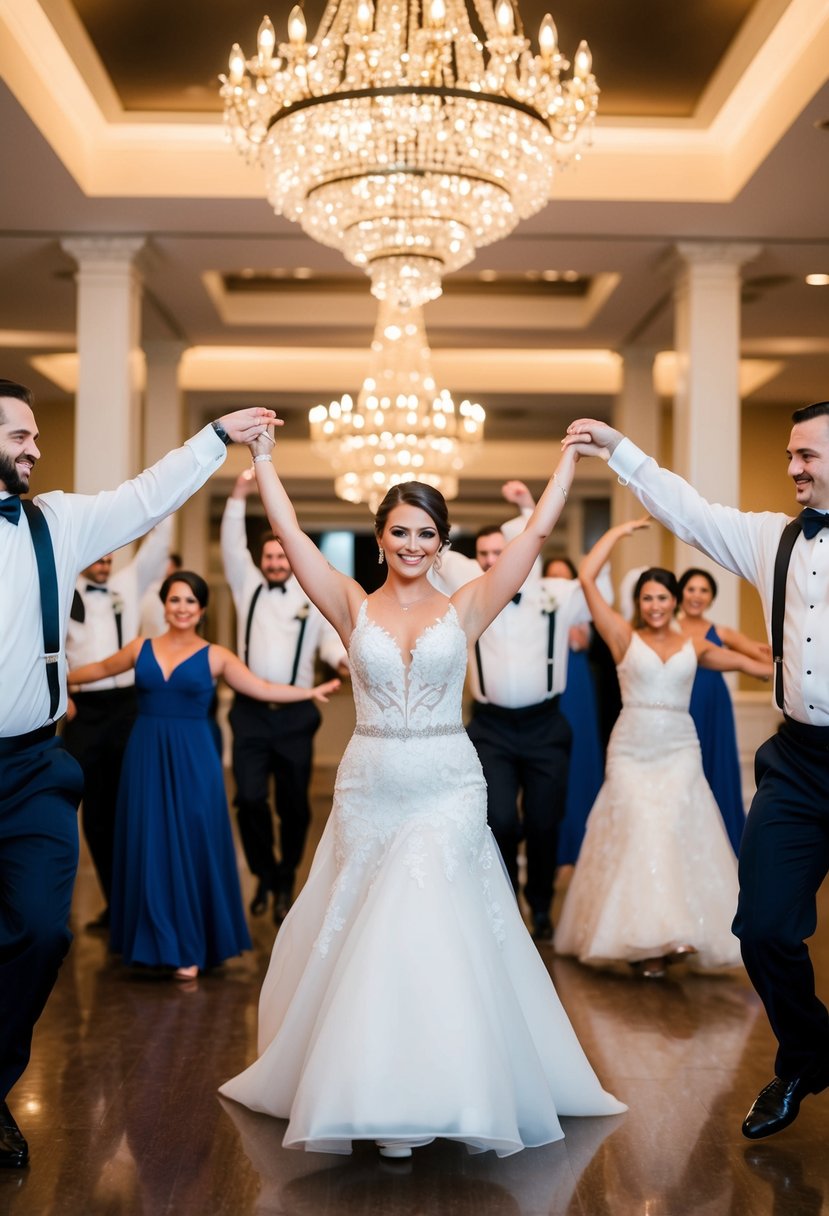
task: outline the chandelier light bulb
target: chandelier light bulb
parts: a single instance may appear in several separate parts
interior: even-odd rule
[[[573,71],[576,76],[585,81],[590,76],[592,68],[592,56],[587,42],[583,39],[579,44],[574,59]]]
[[[357,24],[359,31],[364,34],[368,34],[372,31],[374,19],[374,7],[371,0],[359,0],[356,16]]]
[[[495,11],[495,17],[499,32],[503,36],[511,36],[514,31],[514,17],[512,7],[509,0],[498,0]]]
[[[556,26],[550,14],[546,14],[541,23],[539,33],[539,48],[542,56],[545,61],[551,60],[556,53],[558,40]]]
[[[304,44],[307,33],[307,24],[302,10],[299,5],[295,5],[290,12],[288,20],[288,35],[290,43],[296,48]]]
[[[429,9],[429,24],[434,28],[441,28],[445,22],[446,16],[446,6],[444,0],[430,0]]]
[[[260,25],[257,37],[257,44],[260,62],[267,63],[271,60],[276,42],[276,37],[273,25],[269,17],[265,16]]]
[[[234,43],[229,58],[229,80],[232,85],[240,85],[243,79],[246,69],[246,59],[238,43]]]

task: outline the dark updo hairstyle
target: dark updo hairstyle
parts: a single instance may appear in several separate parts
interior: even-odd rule
[[[172,585],[179,582],[184,583],[190,588],[202,609],[206,609],[209,597],[209,590],[207,582],[198,574],[188,570],[177,570],[165,578],[159,590],[159,597],[162,603],[166,603]]]
[[[681,602],[686,588],[689,582],[695,577],[700,577],[706,580],[711,591],[712,597],[712,601],[716,598],[718,591],[718,586],[716,581],[712,574],[706,570],[699,568],[688,568],[682,575],[678,582],[679,601]]]
[[[432,520],[438,532],[442,548],[449,540],[450,527],[446,502],[440,492],[428,484],[412,480],[392,486],[383,499],[375,515],[375,533],[379,539],[386,526],[389,515],[394,508],[403,505],[416,507],[426,512]]]
[[[645,583],[652,581],[657,583],[666,588],[675,601],[674,613],[677,611],[679,600],[679,591],[676,577],[673,572],[661,567],[655,567],[644,570],[640,575],[636,582],[633,593],[634,616],[633,621],[634,628],[638,629],[642,627],[643,622],[640,614],[639,605],[640,594]]]
[[[578,578],[578,573],[574,563],[567,555],[552,555],[545,560],[544,567],[544,576],[548,577],[547,572],[550,567],[556,563],[562,564],[569,570],[571,580]]]

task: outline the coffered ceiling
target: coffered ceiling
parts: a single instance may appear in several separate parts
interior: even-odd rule
[[[553,12],[565,53],[588,37],[602,94],[593,147],[557,181],[549,206],[447,283],[445,295],[425,310],[440,381],[459,395],[475,395],[488,409],[490,439],[553,439],[574,411],[607,413],[621,378],[621,352],[633,343],[662,353],[659,385],[671,395],[672,289],[678,242],[744,242],[761,250],[744,269],[743,388],[751,404],[792,403],[829,396],[829,287],[807,286],[806,274],[829,271],[829,2],[822,0],[706,0],[669,4],[662,0],[560,0]],[[260,0],[174,0],[0,0],[0,284],[0,343],[4,374],[32,383],[40,394],[59,399],[73,387],[75,291],[72,264],[59,242],[76,233],[144,235],[144,338],[179,342],[187,351],[181,375],[194,407],[213,414],[226,401],[274,400],[302,436],[308,406],[359,385],[376,312],[366,279],[333,251],[316,245],[264,203],[260,170],[246,165],[223,139],[215,81],[235,40],[251,53],[263,11]],[[525,29],[534,40],[545,4],[521,2]],[[308,24],[312,32],[321,2],[308,0]],[[288,2],[270,17],[284,30]]]

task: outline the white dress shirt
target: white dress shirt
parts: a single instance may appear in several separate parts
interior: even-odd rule
[[[94,495],[79,495],[56,491],[38,496],[34,501],[41,507],[49,527],[57,571],[61,636],[65,638],[77,574],[102,556],[133,541],[186,501],[224,461],[227,450],[210,425],[184,445],[163,457],[156,465],[115,489]],[[0,588],[0,737],[16,736],[38,729],[50,720],[37,567],[28,522],[23,512],[16,527],[0,519],[0,567],[3,573]],[[66,706],[66,654],[61,653],[58,667],[62,690],[56,718],[64,714]]]
[[[245,526],[245,499],[229,498],[223,515],[220,536],[225,575],[233,596],[237,618],[237,652],[244,661],[246,626],[252,598],[257,588],[262,587],[253,614],[247,662],[253,674],[272,682],[290,683],[303,618],[305,623],[296,681],[296,687],[309,688],[315,685],[314,661],[317,650],[326,663],[336,670],[346,659],[346,651],[336,631],[309,600],[296,579],[291,575],[283,585],[284,591],[278,587],[268,589],[267,581],[248,550]]]
[[[628,439],[620,441],[609,462],[622,484],[628,484],[650,513],[683,540],[704,552],[719,564],[755,585],[761,598],[767,631],[770,627],[774,565],[780,537],[790,517],[778,512],[747,513],[705,500],[679,476],[660,467]],[[796,541],[789,566],[783,646],[784,711],[796,721],[829,727],[829,530],[822,531],[811,541],[801,535]]]
[[[85,664],[102,660],[138,636],[141,599],[149,586],[164,570],[168,561],[172,528],[172,517],[167,517],[148,534],[134,558],[126,565],[112,574],[105,584],[96,585],[81,576],[75,586],[83,605],[85,618],[81,623],[70,618],[66,641],[67,666],[70,671]],[[134,684],[134,669],[79,687],[83,693],[130,687]],[[121,619],[120,643],[116,618],[116,606]]]

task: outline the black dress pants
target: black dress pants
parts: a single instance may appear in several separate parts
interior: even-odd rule
[[[739,857],[740,896],[733,931],[738,936],[748,974],[765,1007],[773,1031],[779,1043],[775,1067],[776,1075],[788,1080],[804,1075],[824,1077],[822,1087],[829,1083],[829,1013],[816,995],[814,974],[806,942],[816,929],[816,894],[829,869],[829,728],[811,727],[786,718],[777,735],[762,744],[754,760],[757,788],[748,816]]]
[[[518,888],[517,850],[521,839],[525,840],[527,874],[524,894],[534,916],[547,917],[553,895],[559,824],[564,815],[572,734],[570,726],[559,710],[557,697],[539,704],[519,709],[509,709],[477,702],[467,731],[477,751],[487,784],[488,820],[516,892]]]
[[[321,714],[311,700],[293,704],[273,705],[237,695],[229,719],[233,732],[233,770],[237,791],[236,802],[240,834],[247,863],[252,873],[273,890],[292,893],[296,871],[302,858],[310,819],[309,789],[313,760],[313,738],[321,722]],[[273,827],[269,794],[271,776],[275,783],[275,805],[279,826],[279,861],[275,857]]]
[[[19,747],[11,739],[0,739],[0,1100],[4,1099],[27,1066],[33,1029],[46,1003],[72,939],[68,921],[78,857],[77,809],[82,789],[82,771],[58,738],[48,737]]]
[[[84,778],[82,813],[83,832],[107,905],[111,898],[113,856],[118,788],[125,749],[137,712],[136,689],[130,687],[75,694],[74,699],[77,711],[76,718],[64,724],[63,735],[66,748],[81,766]]]

